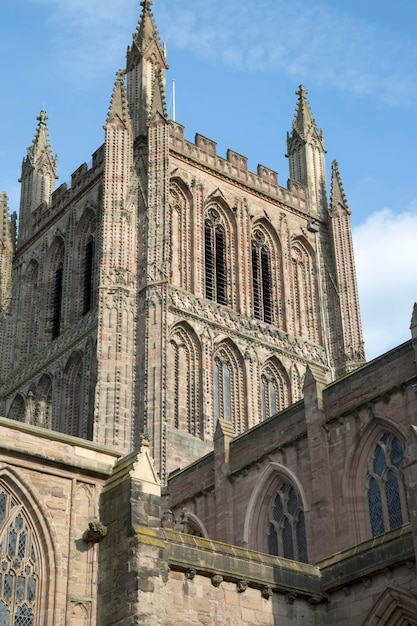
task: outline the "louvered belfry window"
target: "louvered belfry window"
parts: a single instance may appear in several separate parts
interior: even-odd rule
[[[62,265],[55,270],[53,283],[52,304],[52,324],[51,333],[52,339],[56,339],[60,335],[61,327],[61,313],[62,303],[63,281],[63,269]]]
[[[83,288],[82,299],[83,297],[82,314],[84,315],[89,312],[92,306],[93,292],[94,264],[94,241],[93,237],[90,237],[85,247],[83,274]]]
[[[253,309],[254,317],[271,324],[273,320],[273,307],[271,267],[270,251],[268,247],[264,236],[261,231],[255,231],[252,240],[252,274],[253,296]]]
[[[34,543],[33,533],[28,523],[22,506],[8,493],[0,486],[0,626],[33,626],[35,622],[35,615],[37,606],[39,582],[38,569],[38,559]]]
[[[209,299],[225,305],[227,304],[227,283],[226,260],[226,242],[224,226],[221,223],[219,213],[215,210],[211,208],[205,221],[205,296]]]
[[[308,562],[307,547],[304,512],[298,495],[294,488],[289,484],[284,482],[278,489],[270,511],[268,535],[268,551],[270,554],[304,562]]]
[[[369,514],[372,536],[380,535],[387,531],[401,526],[408,521],[409,515],[403,476],[401,468],[404,454],[400,440],[392,434],[384,433],[377,442],[368,461],[368,477],[367,481]]]

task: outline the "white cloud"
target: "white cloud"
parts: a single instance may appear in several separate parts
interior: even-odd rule
[[[387,28],[379,27],[348,12],[348,6],[344,8],[314,0],[258,0],[256,7],[240,0],[174,0],[157,0],[152,7],[163,38],[168,41],[169,48],[175,47],[243,71],[271,71],[294,77],[295,82],[317,83],[331,85],[339,90],[364,95],[378,94],[379,99],[391,104],[417,103],[417,85],[409,76],[416,73],[417,41]],[[132,0],[29,0],[33,3],[47,8],[49,13],[48,21],[54,45],[54,54],[71,78],[83,71],[93,78],[92,69],[99,73],[111,65],[115,69],[124,62],[124,52],[139,16],[140,4]]]
[[[256,9],[238,0],[212,0],[208,3],[195,0],[191,9],[188,0],[165,0],[159,10],[159,26],[171,45],[189,51],[203,58],[211,59],[245,71],[274,71],[293,76],[296,80],[331,85],[341,90],[363,95],[378,94],[379,99],[391,105],[417,103],[417,87],[409,76],[416,73],[417,42],[389,28],[377,27],[370,22],[359,18],[343,9],[316,1],[294,0],[258,0]]]
[[[403,213],[395,213],[390,209],[386,208],[369,216],[366,221],[354,229],[353,233],[361,309],[365,340],[366,355],[368,359],[373,358],[378,355],[410,338],[409,328],[413,304],[417,297],[417,202]]]

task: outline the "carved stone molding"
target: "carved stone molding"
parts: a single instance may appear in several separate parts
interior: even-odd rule
[[[274,326],[252,318],[211,301],[199,299],[181,290],[170,287],[169,293],[169,302],[171,310],[185,318],[198,320],[215,329],[223,332],[227,329],[251,342],[255,341],[259,344],[263,344],[280,352],[304,362],[312,362],[326,367],[326,360],[324,348],[299,337],[293,337]]]

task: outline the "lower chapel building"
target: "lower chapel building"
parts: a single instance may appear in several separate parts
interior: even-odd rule
[[[229,149],[225,159],[217,155],[215,142],[197,134],[194,144],[184,138],[184,128],[168,117],[165,101],[166,55],[158,36],[150,0],[143,0],[139,22],[128,49],[125,69],[118,72],[105,125],[104,143],[93,155],[91,168],[84,163],[72,174],[71,185],[55,188],[58,162],[51,149],[45,111],[40,113],[34,139],[22,163],[20,215],[10,214],[6,193],[0,196],[0,504],[0,626],[177,626],[300,625],[409,626],[417,624],[416,552],[417,548],[417,308],[411,321],[411,340],[370,363],[365,363],[349,212],[337,163],[333,161],[328,195],[323,132],[318,129],[303,87],[298,88],[295,114],[287,141],[290,176],[286,187],[279,185],[277,173],[262,165],[250,173],[245,157]]]

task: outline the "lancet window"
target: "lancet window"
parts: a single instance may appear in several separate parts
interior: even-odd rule
[[[39,583],[39,558],[36,541],[22,505],[0,485],[0,626],[34,626],[37,610]]]
[[[244,402],[245,394],[243,378],[243,366],[242,361],[239,357],[236,350],[233,346],[223,343],[216,353],[214,360],[214,412],[215,422],[219,419],[227,420],[232,422],[236,432],[239,433],[247,428],[247,423]]]
[[[208,212],[205,222],[205,297],[221,304],[228,304],[228,292],[226,262],[226,234],[224,225],[221,220],[219,212],[212,207]]]
[[[269,323],[273,323],[273,293],[271,263],[271,253],[264,234],[261,230],[256,230],[253,235],[252,240],[252,274],[253,296],[253,309],[254,317]]]
[[[94,268],[94,239],[91,234],[85,246],[84,254],[83,273],[83,282],[82,280],[83,287],[82,300],[83,298],[82,313],[83,315],[87,314],[90,310],[92,306],[93,298]]]
[[[83,418],[83,364],[81,355],[75,352],[70,358],[66,367],[64,375],[64,406],[63,417],[65,421],[61,426],[61,430],[67,434],[75,436],[81,436],[83,431],[82,416]]]
[[[191,211],[190,209],[191,201],[189,194],[184,188],[182,180],[177,182],[172,182],[170,188],[170,203],[172,218],[172,230],[171,271],[173,284],[187,290],[191,290],[192,276],[191,262],[193,241],[192,236]]]
[[[263,368],[261,376],[261,393],[262,415],[262,420],[266,419],[288,406],[290,402],[290,393],[289,378],[273,360],[270,360]]]
[[[271,506],[269,515],[267,536],[268,550],[270,554],[304,562],[308,562],[307,545],[304,513],[301,501],[295,489],[289,483],[283,482],[277,491]]]
[[[318,304],[317,284],[315,274],[314,257],[313,253],[305,242],[299,240],[293,245],[291,253],[292,261],[292,272],[294,299],[293,316],[293,325],[295,333],[308,338],[314,342],[319,343],[321,335],[320,330],[320,318]]]
[[[170,349],[170,369],[173,381],[173,427],[184,430],[195,436],[203,436],[202,427],[200,420],[201,411],[199,407],[200,389],[201,353],[197,338],[193,335],[192,331],[178,325],[171,334]]]
[[[384,433],[377,442],[368,460],[367,493],[372,536],[380,535],[387,531],[401,526],[408,521],[409,515],[402,471],[402,463],[404,455],[402,444],[394,434]]]

